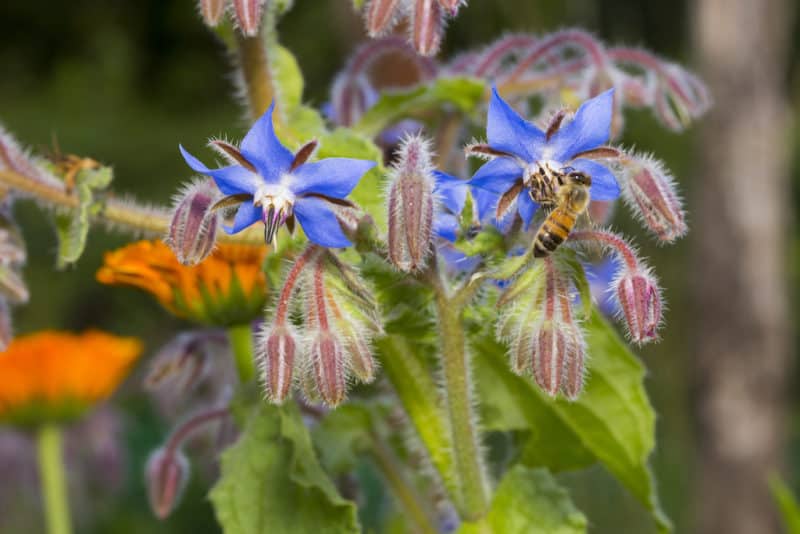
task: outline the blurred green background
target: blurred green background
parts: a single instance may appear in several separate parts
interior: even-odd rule
[[[4,1],[0,7],[0,120],[22,142],[38,150],[50,148],[55,137],[63,152],[92,157],[115,168],[115,192],[133,194],[139,199],[164,204],[190,173],[176,151],[179,142],[198,150],[209,136],[240,137],[247,125],[234,97],[230,62],[214,36],[202,25],[193,0],[75,1],[65,2]],[[184,325],[162,311],[152,299],[136,290],[103,287],[93,280],[104,250],[126,243],[128,238],[96,228],[91,236],[89,249],[73,269],[54,273],[56,239],[47,216],[31,202],[21,202],[15,209],[29,248],[29,263],[25,273],[32,295],[30,304],[15,311],[15,324],[19,334],[45,328],[83,329],[91,326],[144,338],[149,354]],[[509,31],[544,32],[577,25],[595,33],[608,44],[636,44],[692,67],[687,2],[652,2],[628,0],[472,0],[447,30],[443,55],[484,44]],[[648,386],[659,415],[659,444],[653,461],[665,507],[680,533],[687,529],[692,503],[692,427],[690,418],[686,355],[690,329],[687,299],[691,237],[670,248],[657,248],[638,231],[621,209],[614,224],[634,234],[661,277],[669,307],[663,343],[639,351],[650,371]],[[217,532],[212,513],[203,495],[205,481],[195,478],[178,510],[163,524],[153,518],[147,508],[141,474],[146,456],[168,431],[138,388],[142,365],[119,396],[128,412],[126,434],[131,459],[122,493],[99,500],[93,517],[79,532]],[[331,80],[352,49],[363,39],[360,16],[352,11],[350,0],[296,0],[296,7],[280,24],[281,39],[297,56],[307,82],[305,99],[316,106],[326,101]],[[577,503],[592,521],[592,532],[648,532],[652,526],[638,504],[598,468],[588,474],[563,476],[572,487]],[[665,131],[648,112],[629,113],[623,143],[658,155],[688,190],[693,130],[680,136]],[[785,76],[795,103],[800,96],[796,64]],[[791,429],[794,456],[800,454],[796,428]],[[797,57],[800,35],[795,34],[792,57]]]

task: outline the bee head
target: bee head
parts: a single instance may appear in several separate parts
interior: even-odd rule
[[[567,171],[567,175],[571,183],[588,187],[591,186],[592,181],[589,175],[581,171],[576,170],[570,167],[568,167],[564,169]]]

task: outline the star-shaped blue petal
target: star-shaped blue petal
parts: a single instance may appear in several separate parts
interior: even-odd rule
[[[309,239],[318,245],[337,248],[351,245],[341,228],[329,200],[344,200],[356,186],[362,176],[377,164],[371,161],[347,158],[330,158],[310,163],[305,162],[315,144],[308,144],[310,148],[295,155],[282,144],[275,134],[272,117],[274,110],[274,102],[247,134],[238,149],[228,146],[225,150],[241,163],[211,170],[181,146],[180,150],[188,165],[195,171],[213,178],[221,192],[227,195],[250,195],[251,197],[239,206],[232,226],[224,228],[230,233],[237,233],[262,219],[271,231],[294,215]],[[273,230],[268,235],[275,235]]]

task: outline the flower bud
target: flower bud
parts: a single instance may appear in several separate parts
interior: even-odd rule
[[[435,203],[434,194],[435,180],[432,170],[431,153],[428,141],[419,136],[411,136],[404,139],[399,149],[399,160],[392,166],[388,199],[389,222],[388,237],[389,257],[393,264],[401,270],[407,272],[419,270],[423,268],[431,247],[433,235],[432,226]]]
[[[550,396],[555,396],[561,388],[561,383],[568,345],[563,326],[546,319],[537,329],[531,340],[531,371],[537,384],[543,390]]]
[[[370,37],[377,37],[382,35],[389,31],[396,23],[400,11],[399,7],[402,2],[399,0],[371,0],[366,11],[366,21],[367,31]]]
[[[215,244],[220,221],[220,217],[217,211],[211,209],[220,197],[220,192],[211,180],[201,179],[190,183],[184,187],[175,198],[173,212],[167,235],[165,241],[173,251],[180,262],[185,265],[194,265],[202,261],[212,253]]]
[[[219,23],[224,13],[224,11],[226,0],[200,0],[199,7],[201,14],[206,25],[210,27],[216,27]]]
[[[189,465],[188,461],[181,451],[175,451],[168,448],[160,448],[153,452],[147,462],[145,473],[148,498],[151,509],[158,518],[163,520],[170,514],[179,501],[189,477]]]
[[[213,349],[225,348],[227,344],[227,338],[216,331],[199,330],[180,333],[160,349],[152,359],[144,383],[146,389],[153,391],[162,391],[172,396],[181,396],[195,387],[205,376],[210,365],[210,354]]]
[[[443,11],[442,6],[439,0],[413,0],[413,15],[411,19],[411,39],[414,46],[420,55],[427,56],[435,55],[438,51],[440,46],[443,30]]]
[[[337,76],[331,91],[331,110],[332,120],[343,126],[353,126],[361,117],[378,99],[378,94],[365,75],[353,75],[348,72],[344,72]]]
[[[614,292],[616,294],[629,337],[634,343],[641,344],[657,340],[658,336],[657,332],[662,319],[662,301],[660,289],[655,278],[647,269],[638,264],[634,269],[627,267],[615,282]]]
[[[346,395],[346,369],[343,348],[339,339],[328,330],[320,330],[311,342],[309,357],[312,366],[316,388],[323,401],[328,405],[332,407],[336,406],[342,402]]]
[[[239,28],[245,36],[252,37],[258,33],[260,26],[263,6],[266,0],[233,0],[234,11]]]
[[[586,350],[586,344],[582,333],[574,324],[567,336],[567,355],[564,363],[563,380],[561,390],[567,398],[574,401],[578,398],[583,388],[585,372]]]
[[[660,241],[670,243],[685,235],[688,230],[686,225],[681,201],[676,191],[674,180],[658,161],[648,157],[634,157],[622,157],[622,163],[626,171],[625,175],[627,179],[623,181],[623,195],[625,200],[641,221]]]
[[[297,346],[296,336],[288,326],[275,324],[263,327],[259,334],[256,359],[259,365],[267,397],[272,403],[281,403],[287,398],[291,391],[293,376],[295,357]]]

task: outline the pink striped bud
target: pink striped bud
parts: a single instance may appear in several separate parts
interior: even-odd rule
[[[193,389],[205,376],[210,366],[211,354],[215,355],[221,350],[227,349],[228,345],[227,337],[222,333],[217,331],[198,330],[180,333],[165,345],[161,347],[151,361],[144,383],[146,390],[161,392],[171,397],[179,397]]]
[[[200,12],[206,25],[213,28],[218,25],[224,13],[226,0],[199,0],[199,6]]]
[[[252,37],[256,35],[260,29],[263,6],[266,0],[233,0],[234,12],[236,17],[236,21],[239,28],[245,36]]]
[[[220,222],[220,217],[218,211],[212,208],[221,195],[213,181],[206,179],[198,179],[183,187],[174,200],[173,213],[165,241],[174,252],[179,261],[186,265],[193,265],[200,262],[210,255],[214,247]]]
[[[635,269],[625,268],[621,276],[615,281],[614,291],[618,300],[627,331],[631,341],[640,345],[646,343],[658,340],[658,335],[657,331],[662,321],[662,301],[661,292],[656,279],[647,269],[638,264]]]
[[[649,231],[656,235],[661,242],[671,243],[688,232],[681,200],[677,192],[675,183],[671,175],[665,170],[660,162],[649,157],[632,156],[620,158],[626,170],[623,182],[623,196],[626,202]]]
[[[378,97],[377,93],[370,83],[366,76],[362,75],[353,76],[345,71],[337,77],[332,88],[331,94],[332,118],[338,125],[353,126],[375,102]]]
[[[411,20],[411,37],[412,43],[419,54],[425,56],[431,56],[436,54],[439,49],[443,32],[443,10],[439,0],[413,0],[413,8]]]
[[[567,334],[567,355],[564,362],[563,379],[561,390],[567,398],[573,401],[577,399],[582,391],[584,383],[586,355],[586,344],[582,333],[574,324]]]
[[[389,258],[396,267],[405,272],[416,271],[423,268],[432,245],[432,224],[435,200],[433,195],[435,180],[433,175],[432,158],[429,142],[420,136],[408,136],[401,143],[398,160],[391,169],[388,199],[389,224],[388,235]]]
[[[313,370],[316,388],[323,401],[329,406],[334,407],[341,403],[345,398],[347,381],[344,352],[340,340],[328,330],[320,330],[311,342],[309,357]]]
[[[370,37],[378,37],[383,35],[393,28],[402,12],[401,7],[401,0],[371,0],[366,11],[366,23],[367,31]]]
[[[169,448],[160,448],[153,452],[147,462],[145,473],[147,493],[151,509],[158,518],[163,520],[170,514],[179,501],[189,477],[189,464],[185,456],[179,451],[174,451]]]
[[[554,396],[560,391],[568,343],[565,335],[563,325],[555,324],[551,321],[545,320],[536,330],[531,342],[531,371],[538,386],[550,396]]]
[[[274,403],[281,403],[288,397],[291,391],[297,346],[296,336],[288,326],[282,325],[272,325],[263,327],[259,335],[256,358],[260,368],[263,382],[268,400]]]

